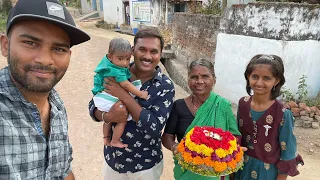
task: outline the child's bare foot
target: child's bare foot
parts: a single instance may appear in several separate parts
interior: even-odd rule
[[[106,146],[111,146],[111,142],[110,137],[104,137],[103,139],[105,147]]]
[[[127,144],[124,144],[120,141],[112,140],[110,144],[111,144],[112,147],[125,148],[129,147],[128,146]]]

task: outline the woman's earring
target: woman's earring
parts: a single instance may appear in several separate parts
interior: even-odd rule
[[[274,92],[275,90],[275,85],[273,88]]]

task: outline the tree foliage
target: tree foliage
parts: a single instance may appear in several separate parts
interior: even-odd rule
[[[219,0],[207,0],[207,2],[205,3],[200,2],[202,1],[193,0],[191,1],[190,2],[188,8],[189,8],[189,12],[199,14],[197,13],[204,14],[209,14],[216,15],[220,15],[222,10],[221,7],[221,1]]]
[[[0,10],[1,14],[8,14],[12,7],[12,5],[11,0],[0,0]]]

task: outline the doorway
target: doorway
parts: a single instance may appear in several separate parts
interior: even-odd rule
[[[125,1],[124,3],[123,1],[124,12],[123,10],[124,14],[125,24],[128,25],[130,25],[130,10],[129,1]]]

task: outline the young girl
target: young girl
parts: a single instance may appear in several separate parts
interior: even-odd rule
[[[249,63],[244,74],[246,81],[246,91],[250,96],[244,97],[239,100],[238,117],[238,124],[242,137],[241,145],[248,148],[245,154],[243,170],[236,173],[235,180],[248,180],[252,179],[265,180],[278,180],[287,179],[287,176],[294,176],[298,175],[297,164],[303,164],[302,157],[297,153],[296,144],[296,139],[293,131],[294,125],[294,119],[290,110],[285,109],[283,105],[276,99],[279,96],[281,88],[285,82],[284,73],[284,66],[281,58],[275,55],[262,55],[260,54],[253,57]]]
[[[130,61],[131,55],[131,47],[130,42],[126,40],[121,38],[115,38],[110,41],[108,54],[101,60],[99,64],[95,70],[96,75],[94,77],[94,87],[92,91],[94,95],[93,100],[97,109],[101,111],[108,112],[114,103],[119,99],[105,92],[104,91],[105,87],[103,86],[104,82],[104,78],[112,77],[125,89],[133,95],[137,96],[143,99],[147,100],[148,96],[148,91],[140,91],[141,85],[141,81],[135,81],[131,83],[128,80],[131,76],[129,69],[128,69]],[[111,127],[110,123],[107,124],[105,122],[103,126],[104,144],[109,145],[120,148],[124,148],[128,145],[121,143],[120,139],[123,133],[126,123],[126,122],[122,123],[118,123],[114,128],[112,140],[110,142]],[[128,120],[132,119],[131,115],[129,115]]]

